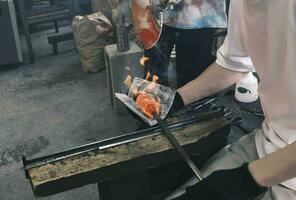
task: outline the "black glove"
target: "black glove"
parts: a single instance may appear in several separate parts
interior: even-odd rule
[[[161,40],[153,47],[144,51],[144,55],[150,59],[145,62],[146,75],[146,73],[148,69],[150,73],[153,77],[153,75],[157,75],[159,78],[158,83],[164,85],[168,86],[168,77],[169,57],[170,50],[167,46],[166,41]],[[151,82],[152,77],[149,79]]]
[[[214,172],[208,177],[202,181],[190,187],[186,188],[186,193],[174,199],[175,200],[236,200],[253,200],[262,193],[266,192],[268,188],[259,186],[250,173],[248,168],[248,164],[246,163],[240,167],[235,169],[226,170],[222,170]]]
[[[184,102],[181,96],[178,92],[176,92],[174,100],[172,105],[168,114],[168,116],[170,116],[174,113],[178,111],[183,108],[184,108],[185,104],[184,106]]]

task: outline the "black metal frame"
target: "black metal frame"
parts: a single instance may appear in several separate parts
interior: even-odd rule
[[[73,17],[72,4],[72,0],[68,0],[68,6],[67,8],[59,9],[58,0],[47,0],[51,3],[49,4],[56,7],[56,9],[54,10],[48,11],[44,10],[43,12],[35,14],[30,14],[27,9],[25,4],[25,0],[16,0],[18,8],[19,8],[20,16],[22,25],[24,30],[25,36],[27,43],[27,47],[29,54],[31,64],[32,62],[33,64],[35,59],[30,33],[30,25],[35,24],[46,22],[52,22],[54,23],[55,33],[59,32],[58,20],[64,19],[67,18],[71,18]]]

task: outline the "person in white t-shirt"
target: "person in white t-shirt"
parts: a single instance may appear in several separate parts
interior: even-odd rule
[[[260,77],[259,93],[263,110],[265,114],[265,120],[262,125],[262,129],[256,131],[242,138],[237,142],[225,148],[207,162],[202,170],[205,179],[197,184],[194,178],[165,199],[207,200],[212,199],[222,200],[227,199],[233,200],[256,199],[267,200],[271,199],[284,200],[296,200],[296,65],[296,0],[233,0],[230,5],[228,33],[224,43],[217,53],[217,60],[200,76],[179,89],[174,102],[173,107],[177,108],[217,92],[239,81],[246,73],[256,71]]]

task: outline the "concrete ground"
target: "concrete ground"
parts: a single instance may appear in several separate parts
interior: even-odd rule
[[[46,36],[53,30],[33,33],[33,44],[36,60],[35,64],[24,64],[17,68],[8,69],[0,69],[0,192],[0,200],[28,200],[35,199],[29,182],[25,177],[20,156],[24,155],[31,158],[49,154],[110,137],[130,132],[136,129],[133,119],[129,117],[118,117],[114,115],[110,104],[105,71],[94,74],[86,74],[82,72],[78,56],[74,49],[73,41],[64,42],[59,47],[60,55],[52,56],[51,46],[48,46]],[[40,199],[51,200],[89,200],[98,199],[97,185],[91,185],[64,193]],[[26,63],[29,57],[25,52]],[[24,37],[21,41],[24,45]],[[23,45],[23,50],[27,46]]]

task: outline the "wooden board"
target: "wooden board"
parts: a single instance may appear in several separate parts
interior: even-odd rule
[[[70,157],[65,159],[41,166],[36,167],[28,170],[28,174],[34,191],[39,187],[44,187],[49,184],[52,188],[55,182],[68,179],[72,177],[76,177],[75,180],[80,180],[81,181],[80,185],[83,185],[83,180],[78,177],[83,174],[88,174],[88,176],[84,176],[84,180],[90,180],[93,175],[93,172],[102,170],[103,169],[107,169],[111,166],[115,166],[121,163],[126,163],[135,159],[149,155],[155,155],[172,149],[172,147],[165,136],[159,133],[159,134],[137,141],[117,146],[102,150],[95,150],[83,154]],[[227,120],[223,117],[214,118],[193,124],[178,130],[173,131],[180,144],[184,146],[195,143],[228,124]],[[64,185],[69,183],[63,183]]]

